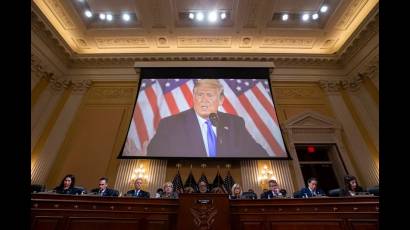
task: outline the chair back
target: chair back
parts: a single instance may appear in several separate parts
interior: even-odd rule
[[[340,188],[335,188],[337,189],[333,189],[328,191],[328,195],[331,197],[337,197],[341,195],[342,193],[342,189]]]
[[[257,197],[256,193],[252,192],[243,192],[241,196],[241,199],[257,199]]]

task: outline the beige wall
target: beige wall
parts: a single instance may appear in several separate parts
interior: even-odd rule
[[[110,184],[114,184],[116,176],[118,164],[117,156],[121,148],[127,131],[136,92],[136,82],[97,82],[92,86],[84,97],[83,102],[60,150],[51,172],[47,180],[47,186],[51,186],[57,184],[64,175],[71,173],[76,175],[78,184],[90,189],[97,186],[99,177],[106,176],[110,179]]]

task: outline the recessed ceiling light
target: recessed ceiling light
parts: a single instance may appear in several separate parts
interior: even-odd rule
[[[104,13],[101,13],[100,12],[99,17],[101,20],[105,20],[106,16]]]
[[[189,14],[189,18],[192,19],[196,18],[195,17],[194,13],[190,12]]]
[[[283,14],[282,17],[282,21],[287,21],[289,17],[289,15],[287,14]]]
[[[196,15],[196,20],[201,21],[204,19],[204,14],[201,12],[197,12]]]
[[[303,14],[302,19],[304,21],[305,21],[309,20],[309,14],[305,13],[307,14]]]
[[[328,6],[324,5],[320,8],[320,12],[324,13],[327,12],[328,8]]]
[[[107,13],[106,18],[108,21],[112,21],[113,18],[112,14],[108,14]]]
[[[209,22],[216,22],[218,17],[217,18],[217,13],[216,11],[212,11],[208,13],[208,17],[207,18]]]
[[[312,15],[312,19],[315,20],[317,20],[319,17],[320,16],[316,13]]]
[[[225,12],[222,12],[220,15],[220,17],[222,20],[226,18],[226,16],[227,16]]]
[[[126,13],[125,12],[122,16],[122,19],[125,21],[129,21],[130,19],[130,15]]]
[[[85,16],[89,18],[93,17],[92,16],[92,15],[91,11],[87,10],[85,12]]]

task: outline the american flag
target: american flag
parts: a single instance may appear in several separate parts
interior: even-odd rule
[[[219,187],[226,193],[227,191],[225,187],[224,186],[224,182],[221,176],[219,171],[217,171],[217,173],[213,181],[212,185],[212,189],[218,187]]]
[[[182,178],[181,178],[179,170],[178,171],[174,178],[172,182],[174,189],[177,193],[183,193],[183,187]]]
[[[192,171],[190,171],[189,175],[185,182],[184,187],[184,188],[187,187],[191,187],[195,190],[193,191],[198,191],[198,186],[196,182],[193,173],[192,175]]]
[[[223,183],[225,188],[228,192],[230,195],[232,192],[232,187],[235,183],[234,179],[233,178],[230,173],[230,171],[228,171]]]
[[[193,89],[195,79],[142,79],[138,98],[135,107],[126,142],[122,155],[125,156],[146,156],[146,150],[149,142],[155,134],[156,129],[161,119],[189,109],[193,106]],[[281,132],[279,126],[270,92],[268,80],[262,79],[218,79],[223,86],[225,98],[222,106],[219,107],[219,111],[237,115],[244,119],[246,127],[255,140],[263,147],[271,157],[286,157],[286,152]]]

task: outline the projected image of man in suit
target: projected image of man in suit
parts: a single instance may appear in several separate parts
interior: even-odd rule
[[[255,141],[246,128],[243,118],[238,116],[218,111],[218,107],[223,105],[224,97],[224,91],[223,87],[219,81],[215,79],[203,79],[196,81],[193,90],[193,108],[184,111],[175,115],[163,118],[160,122],[155,134],[148,146],[147,152],[147,156],[182,157],[268,157],[266,150],[259,144]]]

